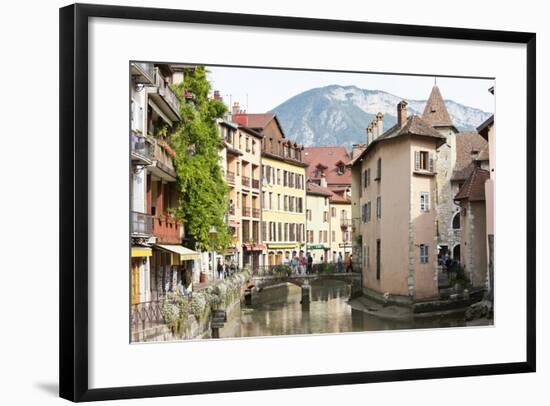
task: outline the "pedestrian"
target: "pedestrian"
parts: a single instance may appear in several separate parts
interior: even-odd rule
[[[304,274],[306,273],[306,269],[307,261],[306,259],[302,254],[300,258],[299,257],[300,267],[300,274]]]
[[[352,258],[352,254],[350,254],[347,259],[346,268],[346,272],[353,272],[353,265]]]
[[[307,260],[307,269],[306,273],[308,274],[312,274],[313,270],[312,265],[313,267],[313,259],[310,253],[308,253]]]
[[[343,271],[343,260],[341,252],[339,252],[337,260],[337,271],[338,273],[342,273]]]
[[[223,279],[224,274],[224,270],[223,265],[220,259],[218,262],[217,268],[218,276],[219,279]]]

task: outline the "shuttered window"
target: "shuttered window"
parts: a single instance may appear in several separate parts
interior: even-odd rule
[[[429,210],[429,193],[427,192],[421,192],[420,195],[420,210],[426,212],[430,211]]]

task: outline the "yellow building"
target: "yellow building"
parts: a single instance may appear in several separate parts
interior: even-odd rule
[[[274,113],[258,114],[248,114],[238,110],[238,106],[234,106],[233,113],[233,120],[242,126],[257,132],[262,135],[262,181],[261,188],[262,204],[261,215],[262,219],[261,236],[264,248],[262,252],[261,265],[274,265],[283,263],[294,255],[298,256],[305,253],[305,240],[306,170],[307,164],[302,161],[303,147],[287,139]]]

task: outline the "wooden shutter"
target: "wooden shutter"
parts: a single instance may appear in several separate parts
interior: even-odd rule
[[[417,170],[417,172],[420,168],[420,151],[415,151],[415,170]]]
[[[434,172],[434,166],[433,155],[431,152],[429,155],[429,170],[430,172]]]

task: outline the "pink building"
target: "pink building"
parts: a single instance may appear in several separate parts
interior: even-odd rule
[[[360,216],[359,226],[355,228],[355,237],[360,241],[363,276],[363,291],[368,296],[404,304],[411,304],[418,300],[438,296],[437,232],[436,193],[437,187],[435,159],[439,147],[445,143],[446,137],[418,116],[407,116],[407,104],[404,100],[397,105],[397,124],[380,135],[377,128],[372,128],[373,137],[362,151],[350,163],[352,170],[352,205],[353,217]]]

